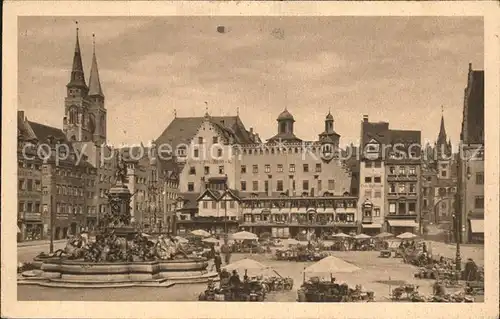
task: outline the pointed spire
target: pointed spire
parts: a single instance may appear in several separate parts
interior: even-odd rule
[[[95,52],[95,34],[93,34],[93,55],[89,81],[89,96],[99,96],[104,97],[104,96],[100,82],[97,60]]]
[[[76,87],[87,88],[85,81],[85,77],[84,74],[79,41],[79,32],[78,23],[76,20],[76,39],[75,50],[73,60],[73,64],[72,68],[70,81],[67,86],[69,87],[71,86]]]
[[[438,137],[437,142],[438,145],[442,145],[447,143],[446,138],[446,134],[444,122],[443,106],[442,108],[442,115],[441,120],[440,129]]]

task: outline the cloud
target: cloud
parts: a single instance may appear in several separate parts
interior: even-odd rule
[[[434,139],[439,127],[440,105],[450,106],[446,127],[453,140],[458,138],[463,91],[469,61],[479,69],[483,62],[482,24],[480,19],[429,17],[220,17],[84,17],[80,18],[83,61],[88,81],[92,48],[92,31],[97,33],[97,55],[109,119],[109,139],[114,143],[153,139],[169,124],[175,107],[179,116],[202,116],[205,111],[204,101],[209,102],[210,114],[235,114],[238,106],[245,125],[252,126],[265,139],[276,133],[275,118],[287,105],[297,119],[297,134],[306,139],[315,138],[330,107],[336,120],[336,129],[345,139],[353,139],[359,135],[359,126],[354,124],[365,112],[374,120],[389,120],[394,128],[422,129],[422,136]],[[56,17],[24,17],[19,19],[19,108],[26,110],[29,118],[61,127],[64,107],[65,87],[69,79],[74,46],[74,18]],[[228,33],[217,33],[217,25],[227,26]],[[123,128],[127,130],[127,135],[122,134]],[[424,117],[426,123],[418,123]]]

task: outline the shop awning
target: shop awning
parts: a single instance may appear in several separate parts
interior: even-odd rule
[[[472,219],[470,220],[471,232],[474,233],[484,233],[484,220],[482,219]]]
[[[392,227],[417,227],[420,225],[413,220],[388,220],[389,225]]]
[[[382,227],[382,225],[380,224],[373,223],[371,224],[362,224],[362,228],[374,229],[375,228],[377,229]]]

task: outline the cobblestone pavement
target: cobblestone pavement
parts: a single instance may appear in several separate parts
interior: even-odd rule
[[[46,300],[89,301],[196,301],[199,294],[206,288],[206,284],[192,284],[190,285],[179,285],[169,288],[145,288],[141,287],[131,288],[85,289],[73,289],[51,288],[32,286],[18,286],[18,300]],[[433,281],[414,278],[415,267],[405,264],[398,258],[378,258],[378,252],[332,252],[331,254],[355,265],[361,268],[359,272],[334,275],[339,282],[345,282],[352,286],[360,283],[364,289],[374,291],[376,301],[386,301],[391,289],[402,282],[417,284],[421,292],[427,294],[432,291],[431,287]],[[247,257],[259,261],[272,267],[283,276],[288,276],[294,278],[294,287],[292,291],[268,294],[267,301],[295,301],[298,289],[303,279],[303,269],[313,263],[309,262],[297,262],[277,261],[272,254],[233,254],[232,262]],[[483,260],[477,258],[478,264]],[[436,248],[446,251],[447,248]],[[462,255],[462,258],[467,258],[467,255]]]
[[[17,249],[18,254],[18,258],[17,262],[30,262],[41,252],[49,252],[49,241],[36,241],[38,242],[24,243],[19,243]],[[66,244],[66,240],[60,240],[54,242],[54,251],[64,248]]]

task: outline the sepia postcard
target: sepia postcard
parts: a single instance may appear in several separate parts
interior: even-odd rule
[[[22,318],[494,318],[499,317],[499,228],[500,8],[496,2],[293,2],[9,1],[5,4],[3,41],[2,194],[2,318]]]

